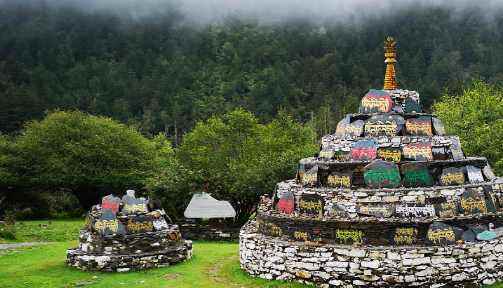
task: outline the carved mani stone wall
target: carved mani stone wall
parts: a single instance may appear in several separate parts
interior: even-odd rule
[[[329,244],[318,244],[311,242],[284,240],[258,233],[256,222],[250,222],[242,228],[240,236],[240,252],[241,268],[254,276],[266,279],[291,280],[306,283],[316,284],[320,287],[439,287],[477,287],[481,284],[492,284],[498,279],[503,278],[503,242],[501,238],[486,242],[476,242],[447,246],[367,246],[363,247],[347,245]]]

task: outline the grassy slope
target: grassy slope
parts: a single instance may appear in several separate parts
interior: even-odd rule
[[[110,288],[114,287],[183,288],[194,287],[229,288],[257,288],[261,287],[292,288],[311,287],[304,285],[275,281],[269,281],[253,278],[240,270],[238,255],[238,243],[198,242],[194,243],[194,257],[189,261],[170,267],[130,273],[96,273],[84,272],[65,266],[66,249],[77,245],[76,239],[77,232],[83,223],[80,219],[70,221],[30,221],[17,223],[19,241],[43,241],[54,242],[47,245],[0,252],[0,288],[29,287],[101,287]],[[500,283],[491,288],[503,287]]]

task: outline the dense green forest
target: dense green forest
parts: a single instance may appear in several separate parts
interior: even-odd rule
[[[403,88],[420,91],[425,110],[435,110],[444,121],[450,133],[462,135],[467,154],[481,154],[489,159],[499,174],[503,169],[500,138],[502,127],[502,87],[497,85],[503,80],[503,11],[492,11],[490,15],[477,7],[454,11],[446,7],[404,7],[394,12],[355,20],[324,23],[296,19],[270,24],[237,18],[199,25],[189,24],[177,10],[168,8],[138,19],[102,10],[91,12],[73,7],[46,5],[41,1],[0,0],[0,216],[11,213],[20,218],[74,216],[109,193],[120,193],[129,188],[161,200],[167,212],[175,218],[180,217],[192,193],[206,189],[220,199],[229,199],[238,212],[239,223],[244,222],[253,211],[260,195],[273,191],[276,182],[294,176],[297,160],[315,154],[318,136],[332,132],[344,114],[356,111],[360,99],[368,89],[382,87],[384,69],[382,44],[386,35],[395,35],[399,44],[398,80]]]
[[[76,109],[98,115],[104,115],[139,128],[143,134],[149,136],[164,132],[178,145],[183,134],[193,128],[196,122],[241,107],[253,112],[261,122],[268,122],[283,108],[301,122],[311,121],[319,134],[331,132],[343,114],[354,110],[360,98],[369,87],[381,87],[384,68],[382,44],[385,35],[394,35],[399,41],[399,80],[403,88],[419,90],[427,108],[447,89],[458,93],[469,78],[480,78],[490,83],[503,80],[503,12],[494,11],[490,17],[482,9],[470,8],[455,12],[445,7],[406,7],[389,14],[373,16],[351,22],[315,23],[305,20],[293,20],[272,24],[266,24],[232,18],[216,23],[196,26],[188,24],[176,10],[166,8],[153,15],[137,19],[105,12],[87,12],[71,7],[28,4],[23,6],[24,1],[4,1],[0,10],[0,132],[9,133],[18,132],[25,120],[42,119],[46,111],[57,109]]]

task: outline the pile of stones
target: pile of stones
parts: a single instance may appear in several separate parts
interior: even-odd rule
[[[241,267],[252,275],[268,279],[285,279],[318,284],[323,287],[351,286],[378,287],[429,286],[439,287],[444,285],[455,286],[490,284],[503,277],[503,179],[494,175],[486,159],[481,157],[465,157],[458,137],[446,135],[442,122],[433,115],[422,112],[418,92],[398,89],[394,90],[371,90],[362,98],[359,113],[347,115],[337,126],[336,134],[323,136],[319,155],[300,160],[296,179],[279,183],[273,197],[264,196],[259,206],[256,218],[245,225],[240,232],[240,253]]]
[[[167,266],[191,258],[192,252],[192,242],[182,239],[178,226],[173,224],[162,208],[156,207],[145,198],[136,198],[133,190],[128,190],[122,199],[111,195],[104,197],[101,204],[93,206],[86,219],[85,227],[80,231],[78,248],[67,250],[67,261],[68,265],[84,270],[95,271],[113,271],[122,272]]]

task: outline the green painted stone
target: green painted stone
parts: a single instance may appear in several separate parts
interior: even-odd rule
[[[403,177],[403,182],[405,187],[427,187],[432,186],[434,181],[432,177],[429,172],[428,168],[425,164],[419,163],[406,163],[401,165],[401,169]]]
[[[401,185],[401,180],[400,173],[398,167],[395,163],[385,161],[377,159],[368,164],[364,169],[364,181],[366,185],[370,188],[395,188]]]

